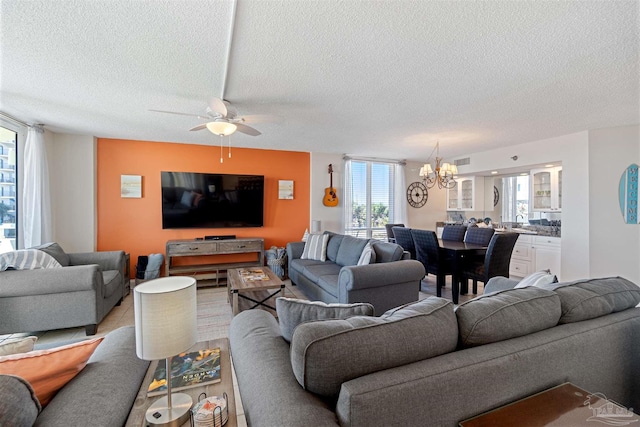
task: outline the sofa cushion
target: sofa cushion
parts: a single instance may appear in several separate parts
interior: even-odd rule
[[[334,262],[336,262],[338,251],[341,243],[343,239],[344,235],[332,233],[333,232],[326,232],[327,235],[329,235],[329,238],[327,246],[327,260]]]
[[[48,254],[57,260],[60,265],[65,266],[70,266],[70,260],[69,256],[57,243],[53,242],[49,242],[38,246],[33,247],[32,249],[38,249]]]
[[[560,298],[554,292],[536,287],[528,287],[526,288],[505,290],[479,296],[458,306],[455,311],[457,317],[460,336],[460,343],[462,347],[471,347],[509,339],[533,333],[557,325],[561,314]]]
[[[327,275],[335,275],[339,274],[341,267],[334,263],[328,262],[324,262],[324,263],[312,265],[309,265],[304,268],[303,273],[307,278],[315,283],[317,283],[320,277]]]
[[[310,234],[305,244],[301,259],[309,259],[322,261],[326,261],[326,254],[328,239],[329,236],[325,234]]]
[[[58,268],[63,266],[54,258],[45,252],[35,249],[27,249],[25,250],[21,250],[11,251],[0,254],[0,271],[5,271],[9,269],[20,270],[27,270],[51,268]]]
[[[324,263],[325,262],[315,260],[303,259],[305,260],[299,259],[293,259],[290,264],[290,268],[293,270],[303,274],[306,267],[314,265],[323,265]]]
[[[40,411],[41,407],[30,384],[25,380],[19,376],[7,375],[0,375],[0,426],[33,426]]]
[[[562,315],[558,323],[571,323],[595,318],[634,307],[640,303],[640,287],[621,277],[611,277],[607,278],[598,278],[586,280],[582,280],[566,283],[548,285],[544,289],[551,289],[559,295],[562,308]]]
[[[83,341],[78,343],[64,346],[49,350],[40,350],[14,355],[0,357],[0,374],[18,375],[30,383],[41,405],[46,406],[56,393],[60,389],[83,369],[92,353],[104,338],[102,337]]]
[[[338,251],[336,259],[336,263],[342,266],[351,265],[357,265],[359,259],[366,244],[367,244],[368,240],[345,235],[343,238]]]
[[[374,262],[380,263],[396,261],[401,260],[404,252],[401,246],[393,243],[376,241],[376,242],[371,243],[376,255],[376,261]]]
[[[339,274],[330,274],[328,275],[324,275],[319,278],[316,284],[319,287],[327,293],[334,297],[337,302],[338,296],[338,292]]]
[[[299,324],[310,321],[333,319],[343,319],[358,315],[369,316],[373,316],[374,312],[373,306],[367,303],[341,304],[336,303],[328,304],[318,301],[311,301],[281,297],[276,299],[276,309],[278,316],[279,325],[284,339],[290,343],[295,329]]]
[[[25,353],[33,350],[35,343],[37,340],[37,336],[29,336],[27,337],[18,338],[12,339],[8,339],[0,343],[0,356],[5,356],[13,354]]]
[[[458,330],[452,303],[442,298],[431,297],[424,300],[407,305],[386,313],[383,317],[374,317],[356,316],[345,320],[326,320],[300,324],[295,330],[291,344],[291,364],[297,381],[307,390],[322,396],[333,397],[338,396],[342,382],[374,372],[437,356],[456,350]]]

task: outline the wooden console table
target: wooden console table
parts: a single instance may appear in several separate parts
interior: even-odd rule
[[[264,240],[260,238],[238,238],[240,239],[217,240],[171,240],[166,243],[166,276],[185,274],[215,274],[216,278],[216,285],[221,285],[220,278],[221,273],[231,268],[251,267],[264,265]],[[175,257],[182,257],[211,256],[234,254],[251,254],[255,254],[256,260],[233,262],[210,262],[201,264],[189,265],[174,265]]]

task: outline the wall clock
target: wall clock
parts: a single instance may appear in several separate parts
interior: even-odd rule
[[[426,186],[421,182],[413,182],[408,186],[407,191],[407,200],[410,205],[415,208],[419,208],[425,205],[428,199],[428,192]]]
[[[499,201],[499,192],[497,188],[497,187],[494,186],[493,189],[494,197],[494,201],[493,203],[494,207],[497,206],[497,205]]]

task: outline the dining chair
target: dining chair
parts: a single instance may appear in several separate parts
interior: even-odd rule
[[[429,230],[411,229],[412,236],[415,243],[416,259],[423,264],[427,274],[432,274],[436,275],[437,292],[437,296],[441,297],[441,289],[445,286],[446,274],[452,274],[452,265],[440,248],[437,236],[435,232]]]
[[[473,293],[477,295],[477,282],[480,281],[486,284],[490,278],[497,276],[509,277],[509,269],[512,252],[519,235],[518,233],[507,232],[509,233],[495,233],[492,237],[489,243],[484,261],[483,263],[475,262],[471,262],[462,270],[462,282],[466,285],[469,279],[473,279]]]
[[[409,252],[411,259],[416,259],[416,255],[415,244],[411,232],[410,228],[395,226],[397,227],[391,227],[396,241],[395,243],[401,246],[405,251]]]
[[[393,231],[393,227],[403,227],[406,225],[399,223],[397,224],[387,224],[385,225],[388,242],[395,243],[395,237]]]
[[[467,227],[463,225],[450,225],[444,225],[442,236],[442,240],[458,241],[462,242],[464,238]]]
[[[469,227],[467,230],[463,241],[466,243],[471,243],[475,244],[488,245],[491,239],[495,232],[494,228],[483,227],[479,227]]]

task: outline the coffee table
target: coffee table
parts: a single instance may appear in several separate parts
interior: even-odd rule
[[[226,427],[237,427],[237,419],[235,399],[233,386],[232,371],[229,349],[229,342],[227,338],[221,338],[221,339],[199,342],[187,351],[193,351],[210,348],[220,348],[220,365],[221,381],[213,384],[181,390],[178,393],[186,393],[192,397],[194,404],[196,404],[201,393],[206,393],[207,397],[216,396],[221,396],[226,392],[228,399],[228,421],[223,425]],[[145,414],[149,406],[156,400],[160,398],[158,395],[147,399],[147,391],[150,384],[157,365],[159,361],[152,361],[140,388],[126,423],[126,427],[137,427],[146,426]],[[190,421],[183,423],[183,427],[190,427]],[[160,362],[164,363],[164,359]]]
[[[587,425],[601,426],[612,425],[635,425],[640,419],[637,415],[616,403],[606,399],[601,393],[590,393],[571,383],[565,383],[459,423],[459,427],[506,427],[510,426],[531,427],[553,426],[558,427],[579,427]]]
[[[239,312],[238,299],[242,298],[255,304],[249,309],[253,309],[260,306],[267,307],[275,312],[275,307],[267,304],[266,301],[277,296],[285,296],[285,285],[276,274],[271,271],[268,267],[250,267],[245,268],[231,269],[227,270],[228,302],[231,301],[233,313],[234,317]],[[266,280],[250,280],[251,275],[247,276],[240,273],[244,270],[261,270],[266,276]],[[257,300],[246,294],[248,293],[266,290],[268,295],[261,300]],[[274,289],[277,290],[274,292],[267,292]]]

